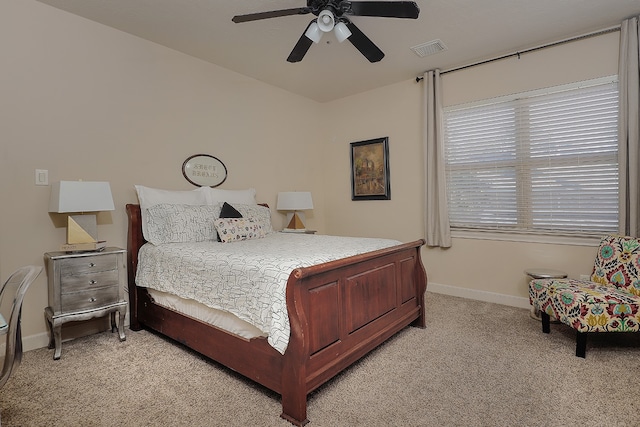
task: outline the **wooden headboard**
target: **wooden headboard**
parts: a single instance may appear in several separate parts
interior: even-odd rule
[[[144,237],[142,231],[142,222],[140,205],[136,204],[127,204],[126,209],[129,220],[128,223],[127,250],[128,251],[127,258],[129,283],[135,283],[135,276],[138,258],[138,252],[141,246],[147,242]]]

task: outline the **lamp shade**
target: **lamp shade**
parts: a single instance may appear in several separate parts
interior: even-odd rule
[[[306,210],[313,209],[313,204],[311,194],[310,192],[278,192],[277,206],[277,210],[289,211]]]
[[[317,20],[317,24],[320,30],[324,32],[329,32],[334,29],[335,19],[333,13],[329,10],[324,10],[319,13]]]
[[[61,181],[53,184],[50,197],[49,212],[65,213],[72,212],[87,212],[110,211],[115,209],[109,182],[75,181]]]
[[[338,41],[338,42],[342,43],[345,40],[349,38],[352,34],[351,32],[347,26],[344,22],[339,22],[335,25],[334,29],[334,33]]]
[[[319,43],[322,37],[323,33],[316,22],[312,22],[308,28],[305,33],[305,36],[311,40],[315,43]]]

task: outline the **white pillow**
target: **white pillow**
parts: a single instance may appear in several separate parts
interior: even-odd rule
[[[206,187],[206,191],[208,199],[208,204],[222,203],[226,202],[233,205],[235,203],[240,204],[255,205],[257,204],[256,197],[256,190],[253,188],[242,190],[229,190]]]
[[[142,230],[144,238],[149,241],[147,226],[147,209],[157,204],[167,203],[168,204],[199,205],[208,205],[207,189],[210,187],[202,187],[189,191],[178,191],[157,189],[135,184],[141,210]]]
[[[215,226],[222,242],[225,243],[244,240],[263,238],[267,234],[263,228],[262,224],[255,218],[221,218],[214,221]]]
[[[219,205],[214,206],[206,205],[188,205],[166,204],[152,205],[147,211],[147,229],[149,236],[148,241],[155,245],[166,243],[180,243],[210,241],[217,241],[217,234],[214,222],[220,215]]]
[[[271,222],[271,212],[269,208],[265,206],[257,205],[242,204],[238,204],[228,203],[232,206],[241,214],[243,218],[250,218],[255,220],[261,227],[264,230],[265,234],[269,234],[273,232],[273,228]]]

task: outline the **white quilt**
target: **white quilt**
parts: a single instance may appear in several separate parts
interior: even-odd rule
[[[285,233],[273,233],[263,238],[229,243],[211,242],[161,244],[156,246],[147,243],[140,249],[136,279],[137,285],[172,293],[183,298],[192,299],[212,308],[225,310],[250,323],[268,335],[268,343],[284,355],[288,343],[290,330],[285,294],[288,277],[295,268],[306,267],[400,244],[401,242],[389,239],[361,238]]]

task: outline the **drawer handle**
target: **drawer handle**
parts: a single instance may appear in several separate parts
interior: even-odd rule
[[[91,297],[90,300],[90,302],[95,302],[98,300],[94,297]]]
[[[90,264],[89,262],[89,267],[95,267],[95,263],[91,262]]]
[[[95,280],[90,280],[90,285],[93,285],[97,283],[97,281]]]

